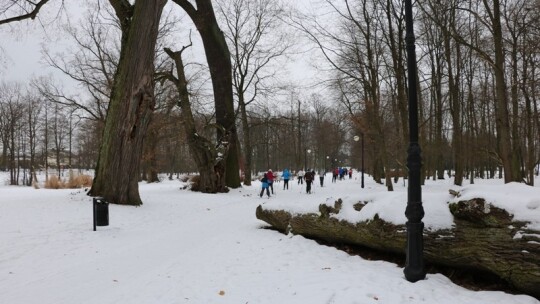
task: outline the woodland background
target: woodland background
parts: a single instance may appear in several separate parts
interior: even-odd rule
[[[366,172],[389,190],[393,189],[392,177],[406,175],[406,151],[408,142],[407,89],[404,10],[402,1],[382,0],[301,1],[293,5],[285,1],[220,0],[211,2],[230,53],[235,118],[240,148],[237,160],[245,182],[258,172],[288,168],[295,170],[305,167],[323,170],[338,166],[360,167],[363,158]],[[429,0],[415,3],[414,17],[418,66],[419,117],[424,177],[432,179],[452,178],[456,185],[479,178],[504,178],[505,182],[518,181],[532,185],[540,167],[539,65],[540,61],[540,1],[514,0],[487,1]],[[0,168],[10,172],[10,185],[31,185],[33,172],[57,170],[59,176],[65,168],[91,169],[96,167],[109,105],[122,48],[123,27],[113,6],[116,1],[93,1],[85,4],[81,19],[70,19],[71,11],[60,1],[48,1],[37,18],[44,29],[70,42],[66,48],[46,46],[41,50],[44,62],[69,80],[38,74],[24,81],[11,81],[8,74],[0,73]],[[180,7],[181,0],[167,3],[162,14],[155,48],[153,81],[155,102],[140,158],[139,180],[156,181],[160,172],[166,172],[172,177],[181,172],[196,172],[198,168],[189,147],[186,126],[193,126],[199,136],[209,139],[220,153],[215,132],[216,110],[208,65],[201,54],[203,47],[196,27]],[[34,8],[29,2],[16,8],[3,1],[0,7],[1,30],[16,33],[32,28],[29,21],[3,22]],[[193,121],[186,120],[184,99],[192,114]],[[363,134],[365,150],[352,137]],[[184,86],[178,86],[182,81],[180,67],[184,70]]]

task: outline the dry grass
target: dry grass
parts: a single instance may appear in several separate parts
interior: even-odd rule
[[[93,178],[91,176],[87,175],[79,175],[72,178],[70,176],[70,178],[67,184],[67,188],[78,188],[91,187],[92,185]]]
[[[73,189],[78,188],[91,187],[93,179],[90,175],[79,175],[75,176],[70,170],[68,182],[63,181],[62,179],[55,175],[50,176],[48,180],[45,182],[44,187],[48,189],[61,189],[68,188]]]
[[[55,175],[51,175],[45,182],[44,187],[47,189],[58,189],[65,188],[65,184],[59,177]]]

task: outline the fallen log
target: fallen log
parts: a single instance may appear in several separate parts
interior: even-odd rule
[[[506,281],[517,290],[540,299],[540,232],[525,229],[527,223],[512,220],[512,216],[502,209],[492,206],[481,198],[449,204],[449,208],[454,217],[454,225],[452,229],[438,230],[424,230],[424,259],[430,263],[463,269],[468,269],[486,271],[495,275]],[[381,251],[404,254],[406,246],[406,225],[395,225],[384,221],[377,216],[368,221],[353,223],[337,219],[333,216],[339,213],[342,203],[339,199],[332,207],[322,203],[319,207],[319,213],[293,214],[283,210],[268,210],[259,205],[256,211],[257,218],[266,222],[282,233],[290,233],[328,242],[363,246]],[[359,212],[363,206],[361,202],[353,207]]]

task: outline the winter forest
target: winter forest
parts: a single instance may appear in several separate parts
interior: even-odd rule
[[[0,1],[0,27],[4,33],[31,35],[33,31],[46,31],[53,44],[43,45],[41,52],[43,66],[55,72],[15,81],[0,69],[0,169],[10,172],[10,185],[31,185],[36,171],[56,172],[59,177],[66,170],[96,170],[91,191],[119,204],[141,205],[137,184],[141,180],[156,181],[160,172],[172,177],[182,172],[196,172],[198,176],[197,191],[213,193],[250,184],[259,172],[274,168],[329,170],[340,165],[358,168],[365,162],[365,173],[392,192],[392,179],[406,175],[406,149],[409,142],[404,8],[401,0],[285,1],[235,0],[88,1],[78,5],[76,17],[71,3],[55,0],[32,1]],[[414,2],[420,137],[423,179],[452,179],[456,186],[466,180],[502,178],[532,185],[540,167],[540,1],[520,0],[470,1],[430,0]],[[4,49],[0,55],[5,69],[11,55]],[[363,147],[352,138],[361,135]],[[298,73],[298,66],[310,67]]]

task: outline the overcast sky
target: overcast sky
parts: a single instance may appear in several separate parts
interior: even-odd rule
[[[62,37],[58,22],[50,22],[58,16],[58,0],[54,0],[51,4],[46,5],[40,13],[38,21],[24,21],[0,26],[0,69],[0,81],[14,81],[26,83],[33,77],[50,75],[54,78],[61,81],[67,86],[74,86],[67,77],[60,72],[49,67],[43,62],[41,52],[43,44],[53,52],[61,52],[67,49],[69,42]],[[298,81],[307,82],[315,73],[309,62],[313,54],[302,54],[289,65],[291,72],[290,77]],[[62,12],[60,19],[65,22],[68,17],[71,23],[76,24],[85,11],[88,2],[81,0],[71,0],[64,3],[66,10]],[[306,11],[311,10],[312,3],[320,2],[320,0],[298,0],[293,3]]]
[[[26,21],[10,23],[0,26],[0,60],[0,81],[15,81],[26,82],[33,76],[39,76],[51,74],[55,77],[63,77],[63,75],[44,64],[41,58],[41,50],[43,45],[45,45],[53,50],[61,50],[66,48],[67,41],[62,39],[59,22],[54,21],[59,19],[63,24],[68,19],[73,22],[79,18],[84,11],[86,1],[80,0],[72,0],[63,2],[65,10],[59,10],[60,1],[54,0],[43,7],[38,16],[34,21]]]

